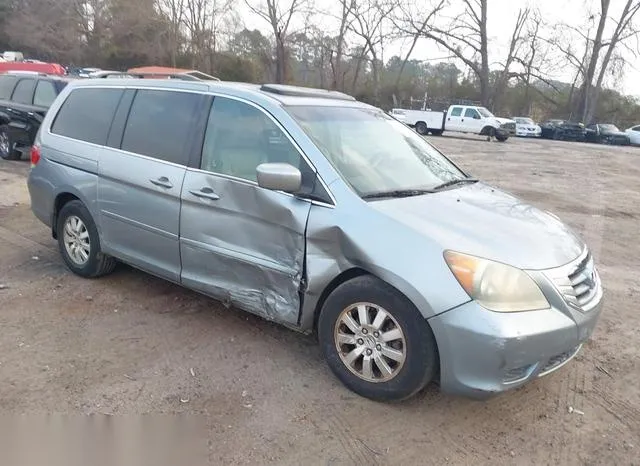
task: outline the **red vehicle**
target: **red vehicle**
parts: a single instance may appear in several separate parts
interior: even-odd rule
[[[11,71],[21,71],[36,72],[51,75],[65,75],[66,73],[64,67],[58,64],[39,62],[41,63],[33,62],[22,62],[11,61],[7,62],[0,62],[0,73],[5,73]]]

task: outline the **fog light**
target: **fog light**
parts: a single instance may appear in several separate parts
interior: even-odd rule
[[[532,364],[527,365],[512,369],[507,370],[503,377],[503,383],[507,384],[517,382],[529,376],[532,372],[534,365]]]

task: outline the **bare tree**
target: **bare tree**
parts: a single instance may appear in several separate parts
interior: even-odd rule
[[[177,67],[177,57],[182,41],[182,29],[184,25],[185,17],[185,0],[158,0],[160,9],[165,15],[170,26],[169,29],[169,40],[171,67]]]
[[[599,0],[599,12],[590,14],[587,22],[595,25],[595,29],[591,27],[578,28],[570,25],[562,25],[570,33],[563,39],[557,39],[552,42],[575,69],[575,86],[578,86],[578,97],[575,107],[577,115],[585,122],[589,123],[593,119],[604,81],[618,47],[622,46],[626,48],[628,53],[637,57],[638,52],[628,47],[627,42],[633,38],[637,38],[640,33],[640,29],[634,24],[634,20],[640,10],[640,0],[625,0],[623,7],[618,16],[614,18],[610,10],[611,4],[610,0]],[[617,61],[624,59],[620,56]],[[582,44],[576,47],[575,43]]]
[[[349,25],[349,30],[364,42],[361,52],[361,59],[370,54],[374,93],[374,99],[377,103],[379,99],[380,81],[380,71],[382,63],[383,45],[385,38],[385,22],[390,20],[389,14],[397,7],[397,0],[353,0],[351,7],[351,13],[353,20]],[[357,73],[354,78],[354,87],[357,81]]]
[[[408,61],[412,55],[419,39],[425,35],[427,31],[431,29],[433,23],[437,17],[438,13],[444,8],[447,0],[440,0],[430,8],[426,8],[423,4],[416,4],[413,0],[408,0],[399,5],[400,16],[393,21],[395,26],[411,38],[411,44],[405,55],[400,68],[397,74],[394,86],[395,91],[397,92],[400,80]],[[425,16],[421,16],[425,11],[427,12]]]
[[[262,3],[258,5],[253,4],[250,0],[245,0],[246,3],[253,12],[268,22],[271,27],[275,42],[276,60],[276,74],[275,79],[277,83],[284,83],[288,81],[287,70],[287,42],[289,38],[291,23],[296,16],[304,13],[306,9],[309,5],[307,0],[288,0],[283,6],[284,0],[265,0],[266,3]]]
[[[332,89],[344,90],[344,80],[346,72],[343,71],[343,59],[346,46],[345,36],[351,25],[353,19],[352,14],[352,10],[355,5],[355,0],[340,0],[340,10],[338,34],[335,40],[335,50],[331,50],[329,59],[332,71],[332,81],[331,85]]]

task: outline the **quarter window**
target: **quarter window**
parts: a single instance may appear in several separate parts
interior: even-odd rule
[[[193,140],[191,134],[197,114],[197,109],[202,98],[200,94],[157,90],[138,90],[131,108],[122,140],[122,149],[131,152],[182,165],[187,165],[189,156],[189,142]]]
[[[210,114],[203,148],[201,169],[256,182],[256,167],[262,163],[273,162],[288,163],[300,169],[303,175],[303,182],[312,172],[296,148],[278,126],[264,113],[251,105],[231,99],[216,96]]]
[[[6,100],[10,98],[12,94],[18,78],[14,76],[10,76],[0,76],[0,99]]]
[[[460,107],[455,107],[452,109],[451,116],[461,116],[462,114],[462,110],[464,110]]]
[[[44,81],[40,80],[37,84],[35,91],[33,104],[36,106],[39,106],[47,108],[52,104],[56,97],[57,93],[55,87],[53,83],[49,81]]]
[[[63,104],[51,128],[51,132],[57,134],[79,140],[101,145],[106,143],[107,138],[113,117],[123,91],[118,89],[99,89],[85,88],[73,90]]]
[[[35,79],[24,79],[19,81],[13,93],[12,101],[19,103],[26,104],[30,104],[32,103],[35,85]]]

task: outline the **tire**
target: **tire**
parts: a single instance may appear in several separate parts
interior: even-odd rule
[[[86,278],[95,278],[112,272],[117,264],[115,259],[102,253],[100,249],[100,241],[97,229],[89,211],[81,201],[75,199],[65,204],[60,211],[57,218],[57,237],[60,252],[67,266],[73,273]],[[73,246],[67,247],[68,242],[73,242]],[[74,250],[77,256],[71,255]],[[69,221],[69,229],[65,230]],[[82,261],[84,255],[86,256],[86,260]]]
[[[502,142],[504,142],[508,140],[509,138],[509,136],[505,136],[497,135],[496,136],[497,141]]]
[[[7,160],[18,160],[22,155],[13,149],[14,142],[7,125],[0,125],[0,158]]]
[[[430,131],[433,136],[441,136],[443,133],[443,131],[441,130],[432,130]]]
[[[426,386],[434,378],[439,362],[435,338],[426,320],[409,300],[389,285],[374,277],[366,275],[350,280],[340,285],[329,295],[322,308],[318,323],[318,336],[324,356],[331,370],[344,385],[361,396],[378,401],[398,401],[411,397]],[[360,326],[360,308],[365,312],[370,325]],[[342,320],[347,315],[351,316],[352,331]],[[344,359],[350,354],[357,355],[351,365]],[[381,311],[386,318],[376,325],[376,317]],[[365,358],[371,362],[371,373],[365,370]],[[383,334],[391,338],[390,331],[394,331],[396,338],[383,341]],[[387,377],[380,369],[386,363]],[[339,351],[338,334],[343,335]]]
[[[415,129],[418,134],[423,135],[423,136],[428,134],[428,128],[426,124],[424,122],[420,121],[421,122],[417,122],[415,126]]]

